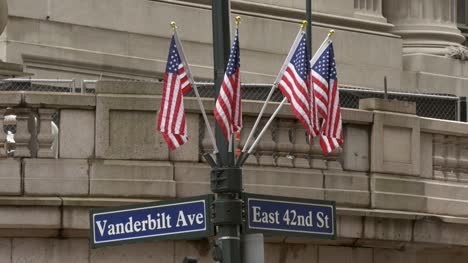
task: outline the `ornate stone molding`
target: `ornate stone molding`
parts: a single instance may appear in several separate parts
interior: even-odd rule
[[[447,46],[457,46],[466,40],[457,27],[456,20],[456,0],[450,0],[442,1],[438,0],[383,0],[383,14],[394,26],[392,33],[399,35],[403,38],[403,53],[407,54],[416,53],[422,53],[440,55],[447,55]]]

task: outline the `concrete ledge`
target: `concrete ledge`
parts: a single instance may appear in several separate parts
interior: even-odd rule
[[[24,101],[27,106],[38,107],[61,108],[70,108],[91,109],[95,108],[96,104],[95,94],[92,94],[62,93],[44,92],[24,92]]]
[[[0,195],[20,195],[22,191],[21,182],[21,164],[20,160],[14,159],[5,159],[0,161]]]
[[[96,94],[123,94],[144,95],[162,95],[162,82],[137,81],[118,81],[102,80],[97,82],[96,87]]]
[[[14,91],[0,91],[0,105],[2,105],[2,107],[9,107],[16,106],[20,104],[22,100],[22,92]]]
[[[432,133],[436,133],[448,135],[463,136],[463,137],[467,136],[468,132],[468,123],[459,122],[427,118],[420,118],[420,128],[422,132]]]
[[[393,112],[400,113],[416,115],[416,102],[412,102],[395,100],[390,100],[375,98],[369,98],[365,99],[359,99],[359,109],[364,110],[376,110],[388,112]]]
[[[24,188],[25,194],[32,195],[88,195],[89,191],[88,179],[88,161],[80,159],[24,159],[23,163],[24,167]]]
[[[108,196],[131,197],[164,197],[168,198],[176,196],[176,185],[173,174],[173,166],[168,162],[146,161],[116,161],[94,161],[91,166],[90,179],[90,194],[94,196]]]

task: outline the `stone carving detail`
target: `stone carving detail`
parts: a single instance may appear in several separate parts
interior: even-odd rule
[[[468,182],[468,139],[463,137],[450,136],[439,134],[433,134],[433,179],[438,180],[451,181]]]
[[[464,46],[451,46],[447,48],[447,56],[452,58],[461,60],[463,61],[468,60],[468,48]]]

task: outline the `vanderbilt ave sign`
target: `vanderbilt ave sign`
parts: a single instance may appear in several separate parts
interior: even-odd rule
[[[213,226],[210,219],[210,206],[213,199],[212,195],[208,195],[190,198],[150,203],[106,209],[93,209],[90,214],[91,230],[91,244],[93,248],[124,243],[130,243],[154,240],[161,240],[192,239],[206,237],[213,235]]]

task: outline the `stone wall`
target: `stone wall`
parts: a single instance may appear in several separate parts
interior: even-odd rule
[[[0,102],[2,108],[11,107],[1,114],[16,113],[15,156],[0,160],[0,240],[0,252],[10,256],[12,262],[43,262],[27,260],[31,256],[49,262],[60,262],[69,248],[78,262],[104,262],[118,258],[123,262],[137,255],[148,260],[166,256],[163,262],[179,262],[182,255],[194,254],[208,260],[208,241],[161,243],[130,246],[126,249],[114,248],[89,250],[87,239],[89,232],[89,209],[93,207],[116,206],[209,193],[209,167],[201,157],[201,153],[210,152],[211,147],[196,101],[192,98],[185,99],[188,121],[189,143],[179,150],[171,152],[154,129],[161,96],[160,84],[145,82],[102,81],[97,84],[97,95],[23,92],[2,92]],[[441,262],[446,256],[459,263],[468,249],[468,193],[466,160],[468,124],[416,117],[413,104],[393,102],[369,101],[362,104],[362,110],[343,109],[345,143],[343,149],[324,157],[316,141],[311,145],[306,143],[304,130],[294,118],[288,107],[284,107],[244,168],[244,184],[246,192],[337,201],[337,240],[327,242],[294,238],[268,238],[266,247],[268,262],[301,262],[306,257],[312,257],[317,262],[332,262],[340,257],[359,262]],[[243,145],[262,103],[244,100],[245,125],[238,144]],[[59,136],[54,141],[50,125],[51,115],[60,112]],[[204,104],[212,121],[212,99],[204,99]],[[271,103],[265,111],[268,117],[278,103]],[[59,144],[57,154],[50,149],[55,142]],[[6,140],[0,128],[0,145]]]

